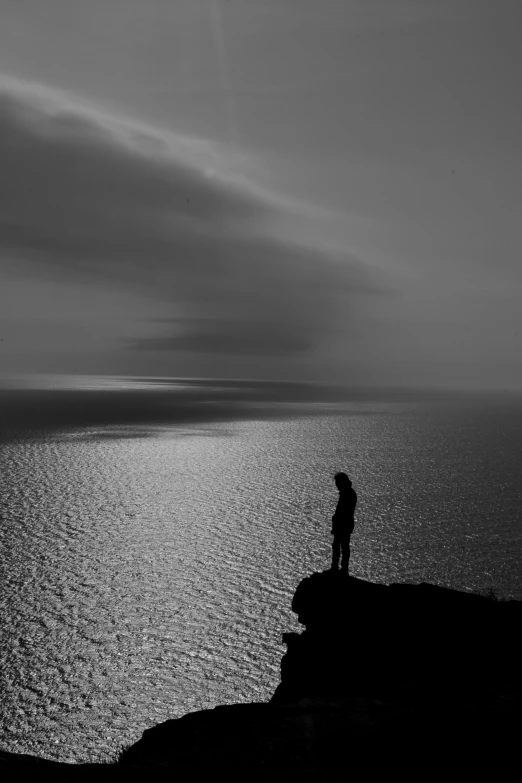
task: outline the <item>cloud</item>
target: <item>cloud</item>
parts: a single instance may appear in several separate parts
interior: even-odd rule
[[[129,340],[128,349],[217,354],[288,357],[312,353],[350,324],[353,298],[377,289],[364,268],[353,259],[337,257],[318,243],[312,247],[299,241],[299,214],[283,198],[267,193],[233,172],[225,157],[206,141],[178,136],[139,123],[109,115],[49,89],[27,85],[11,79],[0,81],[0,255],[28,260],[51,276],[103,285],[125,286],[157,301],[163,313],[166,306],[172,314],[155,335]]]
[[[305,353],[312,348],[311,341],[304,336],[288,333],[284,324],[276,322],[249,321],[239,325],[237,321],[222,319],[198,319],[194,326],[186,319],[172,319],[172,325],[181,329],[181,333],[133,341],[136,348],[150,350],[184,351],[199,353],[233,353],[239,356],[288,356]]]

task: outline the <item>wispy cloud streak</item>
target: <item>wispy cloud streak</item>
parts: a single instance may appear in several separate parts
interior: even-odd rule
[[[311,354],[350,324],[352,298],[376,289],[362,265],[352,259],[335,257],[318,242],[314,248],[299,242],[298,232],[281,232],[281,224],[296,224],[291,209],[233,172],[211,143],[166,133],[132,121],[111,116],[52,91],[5,79],[0,85],[0,254],[28,259],[48,275],[103,285],[115,284],[137,290],[171,310],[172,316],[157,333],[128,342],[128,349],[273,357]]]

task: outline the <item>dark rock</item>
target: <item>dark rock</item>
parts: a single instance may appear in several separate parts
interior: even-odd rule
[[[230,779],[321,780],[325,778],[340,780],[354,774],[364,774],[368,777],[395,774],[427,778],[436,770],[448,777],[475,774],[490,768],[502,780],[502,771],[517,759],[520,728],[520,704],[490,706],[448,703],[436,705],[425,703],[422,707],[372,698],[310,698],[282,705],[231,705],[169,721],[148,731],[138,743],[122,755],[120,765],[132,764],[154,773],[171,770],[183,779],[184,775],[197,778],[213,775]]]
[[[316,573],[300,582],[291,606],[306,629],[302,634],[284,635],[289,648],[281,663],[281,683],[272,699],[272,703],[283,703],[306,697],[364,697],[406,702],[429,700],[475,702],[494,701],[498,695],[521,694],[518,636],[522,618],[522,603],[517,601],[499,601],[428,584],[377,585],[333,572]]]

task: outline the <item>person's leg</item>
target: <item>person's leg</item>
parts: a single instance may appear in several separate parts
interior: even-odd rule
[[[337,570],[339,562],[340,555],[341,549],[341,543],[339,537],[335,534],[332,545],[332,567],[331,565],[332,570]]]
[[[347,574],[348,570],[350,555],[351,551],[350,550],[350,537],[348,536],[342,540],[341,544],[342,550],[341,571]]]

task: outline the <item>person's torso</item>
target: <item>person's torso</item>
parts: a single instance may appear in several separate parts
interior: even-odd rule
[[[333,520],[335,529],[340,532],[343,530],[347,532],[352,532],[354,525],[354,513],[357,501],[357,496],[352,487],[341,492],[339,498]]]

